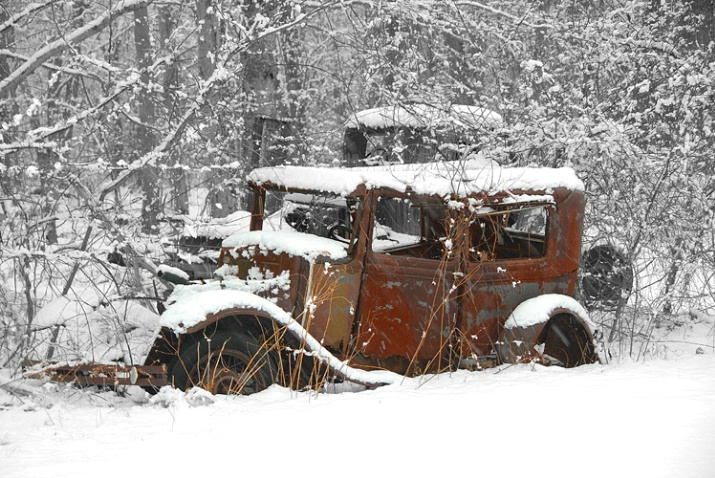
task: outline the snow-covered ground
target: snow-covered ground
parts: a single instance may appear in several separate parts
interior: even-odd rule
[[[214,397],[199,390],[187,394],[166,388],[153,398],[132,387],[125,396],[37,382],[7,383],[0,391],[0,476],[4,478],[58,477],[197,476],[453,476],[704,477],[715,477],[715,354],[711,351],[672,359],[585,366],[574,369],[528,365],[505,366],[480,372],[460,372],[420,378],[372,390],[334,390],[330,393],[299,393],[275,386],[253,396]],[[29,395],[18,396],[18,387]]]

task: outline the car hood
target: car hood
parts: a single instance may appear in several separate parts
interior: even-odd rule
[[[331,260],[338,260],[347,257],[347,245],[338,241],[309,234],[302,233],[295,231],[251,231],[238,233],[230,236],[223,241],[223,248],[236,248],[257,247],[261,253],[286,254],[296,257],[300,257],[310,262],[314,261],[318,256]]]

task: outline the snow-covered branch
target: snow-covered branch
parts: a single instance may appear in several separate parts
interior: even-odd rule
[[[16,87],[28,76],[43,65],[48,59],[61,53],[71,45],[78,43],[98,33],[118,17],[146,6],[151,0],[121,0],[117,5],[103,15],[83,26],[71,32],[63,38],[54,41],[39,50],[0,82],[0,96]]]
[[[632,39],[634,40],[625,41],[621,42],[622,45],[629,46],[636,48],[648,50],[655,50],[669,55],[675,58],[680,58],[680,54],[674,46],[666,42],[662,41],[650,41],[638,40]]]
[[[40,127],[27,133],[28,140],[24,141],[9,143],[0,143],[0,155],[23,149],[44,149],[48,148],[52,149],[56,147],[58,143],[42,141],[59,132],[69,129],[81,121],[95,114],[117,98],[123,93],[133,88],[140,77],[136,76],[133,81],[125,82],[119,85],[112,94],[103,99],[93,107],[86,110],[70,118],[51,127]]]
[[[106,195],[115,190],[127,181],[135,171],[150,164],[167,153],[170,147],[181,134],[184,128],[196,114],[205,105],[205,98],[219,81],[223,78],[221,74],[226,71],[222,67],[217,69],[214,73],[204,84],[190,108],[184,114],[180,122],[165,135],[161,143],[155,148],[133,163],[130,168],[125,170],[114,180],[103,188],[99,196],[101,202]]]
[[[539,23],[533,23],[526,21],[524,16],[520,17],[503,10],[480,2],[465,0],[456,0],[441,2],[435,2],[431,0],[397,0],[399,1],[381,3],[381,7],[389,11],[413,12],[418,11],[423,11],[428,12],[432,10],[441,3],[444,7],[449,8],[450,6],[458,8],[469,7],[488,12],[505,18],[518,25],[523,25],[533,29],[550,28],[551,24]],[[376,2],[369,0],[347,0],[343,2],[334,2],[343,5],[363,5],[367,7],[376,7]],[[319,2],[308,2],[308,4],[322,6]],[[424,18],[430,18],[426,23],[435,20],[428,15]]]
[[[57,146],[57,142],[48,142],[26,141],[19,141],[21,142],[4,143],[0,142],[0,157],[12,152],[24,149],[52,149]]]
[[[67,74],[86,78],[98,81],[103,81],[99,77],[86,71],[60,66],[45,62],[40,66],[50,70]],[[29,57],[15,53],[6,49],[0,49],[0,56],[4,56],[25,62],[29,60]]]
[[[536,24],[525,21],[524,17],[519,17],[500,9],[495,8],[489,5],[486,5],[480,2],[462,0],[450,2],[458,7],[474,7],[506,18],[517,24],[527,26],[534,29],[545,28],[549,28],[550,24]]]
[[[307,13],[298,15],[291,21],[276,27],[268,27],[264,29],[256,35],[252,36],[255,31],[257,25],[255,22],[246,32],[248,37],[244,40],[238,43],[238,45],[229,52],[226,58],[226,63],[237,54],[249,48],[254,43],[264,39],[269,36],[277,34],[306,23],[307,20],[325,11],[348,2],[338,0],[316,5],[315,8]]]
[[[26,6],[24,10],[14,15],[1,24],[0,25],[0,35],[7,29],[14,25],[23,18],[35,14],[44,9],[58,2],[60,0],[50,0],[43,3],[32,3]]]

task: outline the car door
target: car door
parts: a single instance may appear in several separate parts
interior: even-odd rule
[[[365,261],[365,271],[359,309],[360,318],[356,346],[361,355],[371,364],[401,373],[412,374],[439,370],[446,366],[457,315],[456,300],[452,286],[457,265],[446,253],[443,239],[447,215],[444,203],[433,198],[393,193],[385,193],[376,196],[373,201],[374,215],[370,242]]]

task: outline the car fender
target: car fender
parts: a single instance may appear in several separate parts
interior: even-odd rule
[[[596,325],[592,322],[583,306],[572,297],[560,294],[545,294],[524,301],[515,309],[506,321],[496,345],[497,355],[502,363],[512,363],[527,362],[538,358],[540,354],[538,347],[541,341],[543,333],[551,320],[557,316],[565,314],[570,316],[586,333],[596,352],[598,362],[605,363],[602,348],[596,339],[600,334]]]
[[[268,300],[244,291],[225,289],[206,291],[180,298],[170,305],[161,317],[162,328],[172,330],[176,335],[196,333],[208,326],[230,317],[253,317],[270,321],[297,340],[302,350],[321,361],[339,376],[349,381],[370,387],[395,383],[405,377],[385,370],[366,371],[352,367],[348,361],[340,361],[287,312]]]

